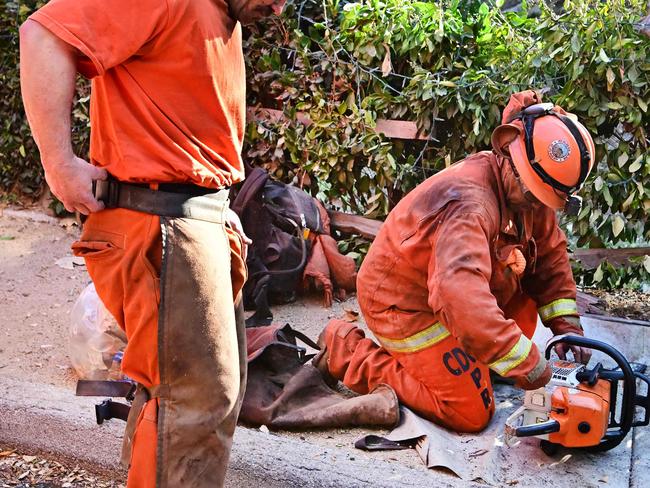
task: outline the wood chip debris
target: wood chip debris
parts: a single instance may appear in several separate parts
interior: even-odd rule
[[[354,323],[352,322],[357,322],[359,317],[359,312],[356,310],[352,309],[344,308],[344,315],[342,319],[347,322]]]
[[[0,488],[14,487],[19,488],[33,487],[90,488],[125,488],[125,483],[120,479],[114,480],[99,476],[89,472],[78,466],[71,467],[36,455],[28,455],[19,453],[15,450],[0,446]]]
[[[560,461],[554,462],[549,465],[549,468],[552,468],[560,464],[563,464],[567,462],[572,456],[572,454],[565,454]]]

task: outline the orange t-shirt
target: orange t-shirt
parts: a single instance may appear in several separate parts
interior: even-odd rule
[[[241,152],[245,121],[245,73],[240,24],[229,16],[226,0],[53,0],[29,17],[81,52],[78,64],[79,72],[92,80],[90,160],[122,181],[191,183],[212,188],[226,187],[244,178]]]

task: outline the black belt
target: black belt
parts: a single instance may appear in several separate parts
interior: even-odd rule
[[[106,180],[98,180],[94,182],[93,191],[95,198],[105,204],[105,208],[123,208],[161,216],[176,218],[188,218],[218,223],[224,223],[224,214],[228,207],[228,189],[217,190],[183,184],[159,184],[158,190],[151,190],[148,185],[124,183],[110,178]]]

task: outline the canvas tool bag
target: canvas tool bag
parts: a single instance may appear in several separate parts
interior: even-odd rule
[[[286,303],[294,300],[302,281],[302,275],[311,250],[310,233],[324,233],[322,220],[316,203],[312,197],[300,189],[271,179],[266,171],[260,168],[252,168],[236,193],[231,208],[240,216],[244,230],[253,241],[248,250],[247,265],[249,272],[248,280],[244,288],[244,304],[246,309],[256,311],[247,321],[247,326],[269,325],[273,318],[270,308],[270,303]]]

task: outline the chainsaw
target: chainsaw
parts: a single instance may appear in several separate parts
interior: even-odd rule
[[[553,346],[559,343],[583,347],[602,352],[616,363],[617,368],[606,370],[600,362],[590,369],[582,364],[559,360],[551,362],[552,374],[550,382],[543,388],[526,392],[523,405],[506,420],[505,441],[508,446],[516,445],[522,437],[535,437],[541,439],[541,449],[549,455],[553,455],[559,447],[578,448],[593,452],[607,451],[619,445],[633,427],[649,425],[650,421],[650,378],[644,375],[645,366],[636,364],[632,366],[620,352],[609,344],[596,340],[574,335],[557,336],[549,341],[544,354],[549,361]],[[637,381],[641,387],[637,390]]]

